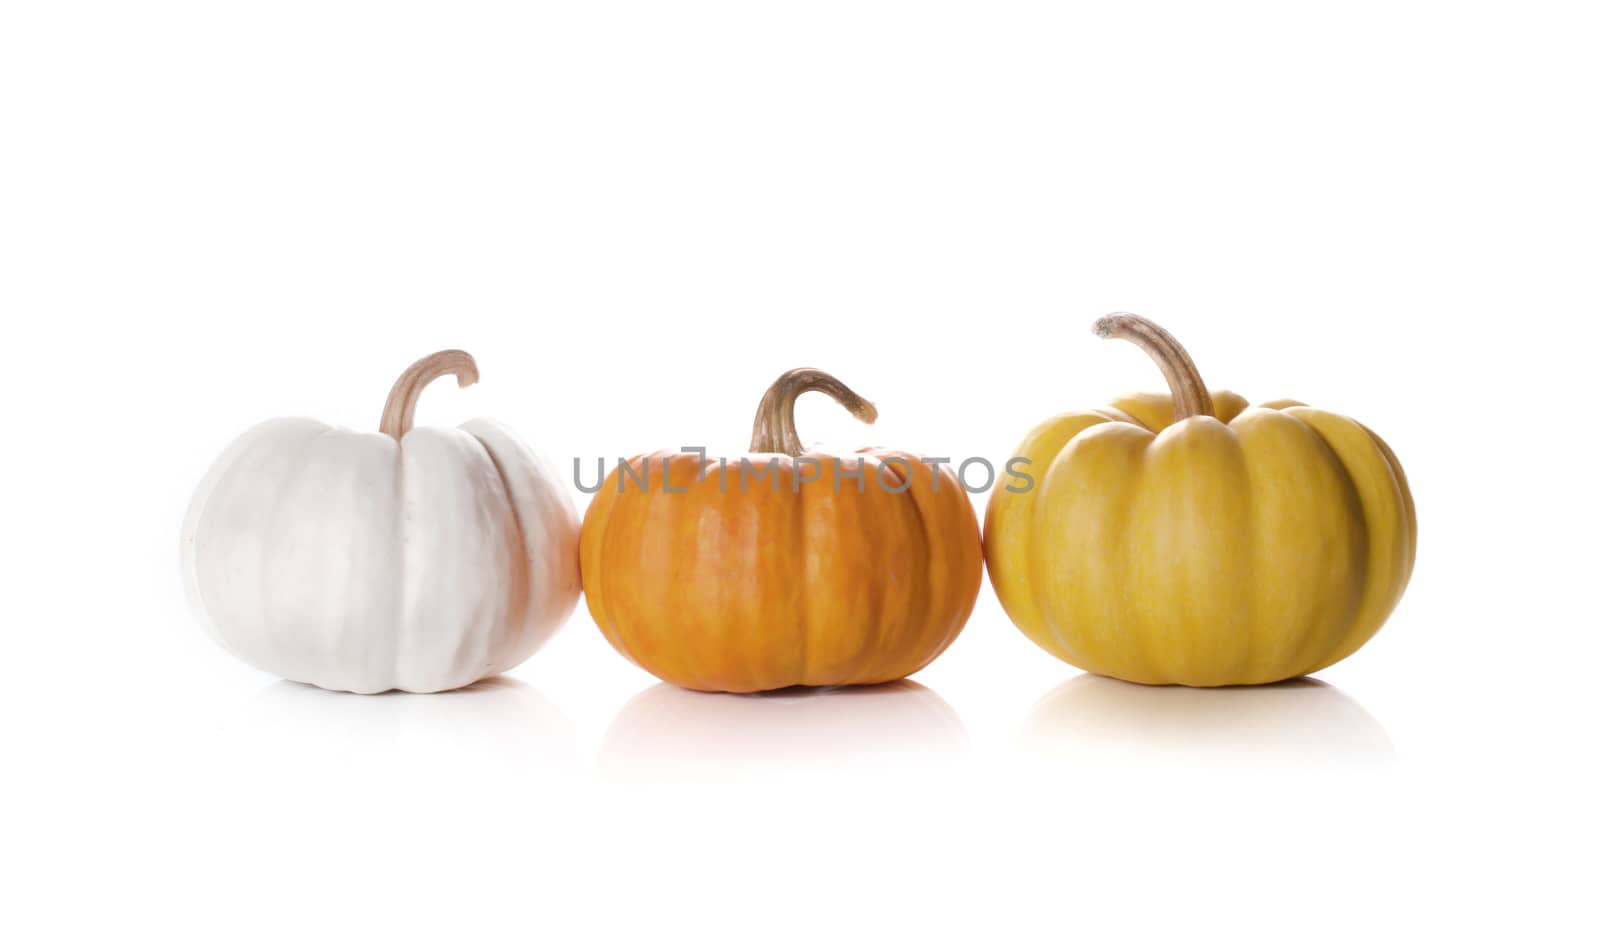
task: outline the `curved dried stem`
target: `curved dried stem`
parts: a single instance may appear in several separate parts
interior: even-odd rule
[[[794,409],[796,399],[807,391],[820,391],[830,396],[858,419],[871,425],[878,417],[875,406],[857,394],[831,375],[816,369],[800,368],[787,371],[771,385],[760,402],[754,421],[750,453],[781,453],[798,457],[806,451],[795,428]]]
[[[1117,313],[1102,318],[1094,324],[1093,330],[1099,337],[1129,340],[1143,349],[1160,367],[1171,390],[1174,408],[1174,423],[1195,416],[1215,416],[1215,409],[1210,395],[1195,365],[1183,347],[1170,333],[1146,318],[1129,313]]]
[[[398,441],[412,428],[416,406],[422,391],[432,381],[446,375],[456,375],[459,387],[464,388],[477,382],[479,376],[474,359],[467,352],[452,349],[434,353],[415,362],[397,379],[388,396],[380,421],[380,431]]]

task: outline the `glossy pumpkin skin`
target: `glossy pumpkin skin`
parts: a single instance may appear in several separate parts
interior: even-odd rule
[[[1250,408],[1238,394],[1216,392],[1214,416],[1192,416],[1174,423],[1173,398],[1161,394],[1120,398],[1108,409],[1057,415],[1034,428],[1017,452],[1030,459],[1035,488],[1024,494],[995,489],[986,512],[985,547],[990,579],[1008,615],[1036,644],[1081,669],[1138,683],[1210,686],[1270,683],[1318,671],[1350,655],[1374,635],[1399,600],[1411,573],[1416,545],[1415,510],[1404,472],[1386,443],[1354,420],[1287,400]]]
[[[804,464],[785,454],[746,454],[758,473],[773,460],[777,483],[750,475],[742,488],[738,457],[728,457],[725,488],[717,457],[708,458],[703,480],[699,455],[663,451],[648,456],[649,492],[628,478],[619,493],[617,468],[609,475],[584,516],[580,539],[580,562],[589,610],[607,639],[621,654],[663,680],[698,691],[751,692],[789,687],[871,684],[898,680],[925,667],[955,639],[973,609],[982,576],[981,538],[975,513],[955,474],[945,465],[935,470],[912,454],[868,449],[850,457],[807,452]],[[890,490],[911,482],[903,493],[888,492],[878,484],[879,467]],[[847,476],[860,469],[865,486]],[[641,457],[628,462],[642,474]],[[662,466],[672,490],[662,487]]]

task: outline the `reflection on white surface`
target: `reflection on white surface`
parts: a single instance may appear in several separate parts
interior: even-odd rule
[[[793,690],[747,695],[694,692],[663,683],[639,693],[620,710],[607,729],[598,759],[601,771],[702,766],[795,769],[847,763],[853,768],[863,763],[896,766],[955,757],[967,751],[967,732],[954,710],[935,692],[915,682],[904,680],[877,686]]]
[[[1144,686],[1087,674],[1064,681],[1034,706],[1024,729],[1024,743],[1029,751],[1087,765],[1100,761],[1170,762],[1178,765],[1232,764],[1375,764],[1392,760],[1393,748],[1381,725],[1352,698],[1325,682],[1303,678],[1266,686],[1207,689]]]
[[[440,768],[522,769],[531,771],[573,766],[577,749],[571,728],[560,711],[528,684],[503,676],[486,679],[464,689],[432,694],[393,692],[373,696],[331,691],[283,680],[262,689],[223,724],[224,751],[251,763],[273,760],[296,762],[314,761],[326,769],[345,767],[365,773],[399,769]]]

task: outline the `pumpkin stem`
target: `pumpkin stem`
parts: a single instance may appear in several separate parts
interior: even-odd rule
[[[1092,328],[1099,337],[1129,340],[1143,349],[1161,368],[1172,393],[1175,423],[1194,416],[1215,416],[1214,406],[1209,392],[1192,360],[1183,347],[1172,335],[1151,320],[1134,314],[1118,313],[1100,318]]]
[[[380,431],[399,441],[412,427],[416,405],[424,386],[445,375],[456,375],[458,386],[464,388],[477,382],[479,376],[474,359],[466,352],[459,350],[444,350],[422,358],[411,365],[395,382],[386,401],[380,421]]]
[[[750,453],[780,453],[798,457],[806,451],[795,429],[794,410],[796,399],[807,391],[822,391],[846,408],[858,419],[868,424],[875,423],[877,411],[874,405],[857,394],[831,375],[816,369],[798,368],[784,373],[770,386],[760,403],[755,417],[750,448]]]

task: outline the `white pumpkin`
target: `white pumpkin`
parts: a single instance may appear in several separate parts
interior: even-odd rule
[[[283,677],[335,690],[374,693],[395,689],[427,693],[461,687],[518,665],[548,639],[573,610],[579,595],[578,518],[572,499],[552,467],[499,423],[479,417],[454,428],[410,428],[417,399],[428,381],[453,373],[463,388],[478,379],[471,356],[452,349],[424,358],[403,373],[391,392],[377,433],[338,428],[305,417],[269,420],[245,432],[219,457],[193,497],[182,532],[182,563],[190,601],[221,645],[247,663]]]

